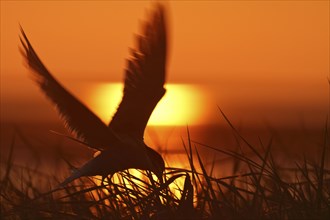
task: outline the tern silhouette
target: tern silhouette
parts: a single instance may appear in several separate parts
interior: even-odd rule
[[[149,19],[143,26],[143,34],[137,36],[137,44],[136,48],[131,50],[131,56],[128,60],[125,72],[123,97],[121,102],[109,125],[104,124],[100,119],[61,85],[46,68],[39,58],[28,39],[22,27],[20,39],[22,44],[21,52],[25,58],[29,67],[32,71],[36,81],[42,91],[52,102],[56,107],[59,112],[60,116],[64,119],[66,127],[78,138],[97,150],[101,150],[100,154],[86,163],[80,168],[73,172],[61,185],[65,185],[70,182],[82,176],[87,176],[102,175],[102,185],[104,178],[117,172],[131,168],[152,171],[162,182],[162,175],[165,168],[164,161],[160,154],[145,144],[143,139],[144,131],[150,116],[153,110],[166,91],[164,87],[166,71],[167,43],[165,15],[164,6],[158,4]]]

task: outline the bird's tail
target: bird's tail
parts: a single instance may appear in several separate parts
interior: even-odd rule
[[[64,187],[69,183],[78,178],[82,176],[82,173],[80,169],[76,169],[78,170],[73,171],[73,173],[60,184],[60,187]]]

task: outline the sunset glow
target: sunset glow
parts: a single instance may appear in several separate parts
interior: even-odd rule
[[[152,114],[147,125],[160,126],[196,124],[202,123],[203,119],[203,114],[206,107],[206,102],[207,98],[203,90],[195,86],[187,84],[167,84],[165,86],[167,91],[164,96],[158,104]],[[95,86],[94,86],[87,98],[87,103],[92,110],[106,123],[110,121],[118,106],[122,98],[123,84],[121,83],[101,83]]]
[[[260,119],[286,127],[303,119],[314,124],[323,123],[328,106],[329,48],[329,1],[243,1],[172,1],[169,6],[169,37],[168,82],[199,85],[203,83],[214,97],[213,110],[218,105],[231,114],[232,120],[253,124]],[[54,76],[70,90],[78,83],[96,80],[103,84],[85,98],[82,88],[75,94],[89,105],[105,122],[109,122],[121,98],[121,88],[114,94],[106,82],[121,82],[125,65],[125,58],[129,57],[128,47],[134,48],[135,42],[134,34],[141,33],[141,22],[147,18],[147,12],[151,5],[149,1],[58,1],[1,1],[1,82],[2,120],[17,122],[23,120],[48,120],[46,105],[42,110],[37,104],[43,100],[27,75],[27,71],[22,62],[22,58],[17,48],[19,44],[19,23],[24,28],[41,59]],[[150,125],[183,124],[198,124],[208,116],[201,117],[198,112],[202,105],[198,101],[189,106],[190,98],[183,102],[180,97],[195,97],[186,87],[172,99],[178,84],[170,84],[166,95],[150,119]],[[207,123],[214,123],[218,117],[217,113],[213,118],[208,117]],[[165,102],[169,102],[166,108],[161,107]],[[177,115],[172,115],[174,105]],[[165,116],[160,116],[160,111],[166,112]],[[188,109],[185,115],[179,112]],[[31,105],[31,100],[35,100],[35,104]],[[171,120],[166,122],[170,114]]]
[[[90,0],[62,1],[0,0],[0,163],[0,218],[57,219],[300,219],[329,219],[330,182],[330,131],[330,0],[159,0],[94,1]]]

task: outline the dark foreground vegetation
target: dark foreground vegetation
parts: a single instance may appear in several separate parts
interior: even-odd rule
[[[189,136],[183,143],[190,169],[167,167],[162,184],[150,173],[131,170],[119,173],[105,181],[103,186],[96,178],[83,177],[75,181],[63,188],[57,187],[60,183],[59,176],[40,171],[37,167],[23,166],[15,163],[13,152],[15,145],[14,141],[7,156],[1,162],[1,180],[0,184],[1,212],[0,219],[330,219],[330,172],[327,166],[329,162],[329,132],[326,125],[321,146],[316,146],[321,152],[317,160],[302,159],[294,162],[295,166],[289,168],[277,163],[272,151],[272,140],[265,144],[261,142],[262,150],[258,150],[242,137],[232,125],[228,119],[223,115],[237,137],[254,154],[247,156],[239,148],[235,151],[218,149],[192,141]],[[232,175],[220,178],[213,175],[216,164],[206,167],[199,152],[200,147],[211,149],[216,154],[224,154],[232,160]],[[71,162],[63,158],[67,167],[72,167]]]

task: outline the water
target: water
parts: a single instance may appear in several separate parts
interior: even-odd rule
[[[171,127],[167,126],[152,126],[147,128],[145,134],[145,143],[162,154],[168,166],[177,167],[190,168],[184,146],[188,149],[189,144],[188,139],[188,128],[193,151],[194,153],[196,149],[201,155],[204,164],[210,170],[214,161],[216,165],[214,175],[219,177],[230,173],[233,159],[222,153],[199,144],[200,143],[217,149],[224,150],[239,151],[240,147],[247,157],[248,156],[254,159],[255,155],[251,150],[230,128],[218,125],[219,126],[192,126],[188,127],[182,126]],[[14,158],[17,163],[29,166],[35,163],[34,155],[41,155],[41,160],[50,162],[53,155],[57,155],[61,150],[67,158],[71,160],[78,166],[93,157],[94,153],[84,146],[67,138],[53,134],[48,130],[54,130],[68,135],[68,133],[59,120],[57,123],[29,123],[17,125],[6,123],[1,123],[1,159],[4,163],[8,157],[9,148],[15,134],[15,139]],[[322,128],[316,129],[290,129],[274,130],[258,128],[242,128],[240,133],[261,155],[272,140],[272,152],[277,156],[277,160],[284,166],[292,166],[294,160],[301,160],[304,155],[309,159],[315,161],[320,154],[324,139],[324,132]]]
[[[228,156],[198,144],[196,142],[221,150],[243,151],[248,156],[255,157],[250,148],[235,134],[219,111],[216,105],[210,101],[213,96],[203,88],[199,86],[178,84],[168,88],[182,94],[177,96],[169,95],[173,99],[178,98],[187,100],[185,106],[172,105],[172,109],[179,108],[181,110],[172,112],[181,119],[186,111],[190,117],[177,121],[177,117],[173,117],[171,123],[167,126],[154,120],[145,130],[145,142],[151,147],[161,153],[169,166],[180,167],[189,167],[184,145],[188,147],[188,129],[194,153],[196,147],[208,169],[210,170],[215,161],[214,175],[220,177],[231,173],[232,158],[228,158]],[[6,161],[10,145],[16,132],[15,127],[19,128],[21,135],[16,135],[14,156],[16,162],[26,165],[31,164],[34,160],[31,154],[31,145],[34,152],[40,153],[46,161],[54,155],[58,148],[65,152],[78,166],[92,157],[93,153],[85,147],[64,137],[51,134],[48,130],[53,130],[63,133],[68,134],[57,114],[48,101],[33,84],[24,84],[17,83],[22,86],[22,91],[29,89],[23,96],[19,91],[6,93],[3,97],[1,109],[1,160]],[[291,113],[269,119],[263,119],[261,112],[259,120],[256,116],[251,117],[251,112],[258,115],[256,110],[252,111],[252,107],[247,105],[245,100],[234,112],[230,111],[225,112],[240,134],[260,153],[264,152],[264,148],[272,141],[272,150],[277,156],[277,160],[284,166],[291,166],[295,160],[301,160],[304,155],[311,160],[316,161],[324,142],[325,107],[321,105],[312,107],[310,109],[324,109],[316,115],[315,111],[311,111],[304,120],[294,123],[292,119],[283,120],[295,112],[294,103],[291,108]],[[112,91],[111,84],[99,83],[89,83],[85,82],[66,84],[74,94],[106,123],[110,120],[121,97],[119,86],[116,91]],[[56,173],[57,167],[50,166],[49,169]],[[111,101],[114,95],[118,101]],[[238,115],[245,116],[242,121]],[[185,92],[189,86],[190,93]],[[179,104],[181,100],[173,100]],[[170,98],[164,102],[171,102]],[[237,99],[235,103],[241,103]],[[273,114],[268,114],[269,118]],[[112,103],[109,107],[108,103]]]

